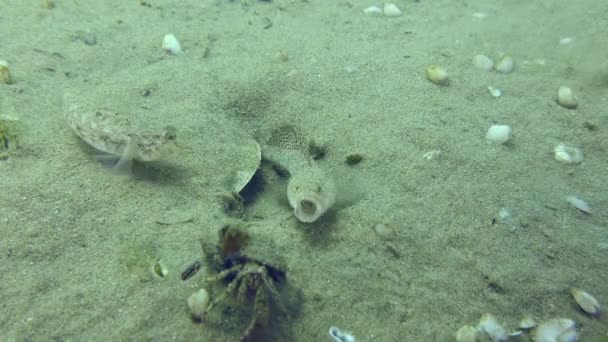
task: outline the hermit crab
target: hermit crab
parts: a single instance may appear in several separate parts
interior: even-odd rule
[[[235,293],[239,303],[247,307],[253,307],[252,317],[249,324],[241,337],[241,341],[252,341],[259,340],[270,320],[272,315],[280,314],[286,317],[290,316],[286,307],[281,300],[280,289],[284,288],[286,280],[286,266],[283,257],[277,252],[277,248],[271,240],[255,238],[248,233],[246,224],[240,222],[223,226],[219,231],[219,242],[214,247],[201,241],[204,253],[211,270],[218,272],[206,279],[208,283],[223,281],[227,282],[226,288],[213,299],[202,316],[202,320],[206,319],[207,314],[230,295]]]

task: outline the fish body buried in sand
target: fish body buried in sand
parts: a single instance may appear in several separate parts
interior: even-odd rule
[[[86,101],[80,99],[67,92],[64,96],[64,113],[66,121],[75,134],[88,144],[98,150],[120,158],[113,168],[116,172],[129,174],[133,160],[142,161],[158,161],[175,151],[176,129],[169,126],[156,132],[136,131],[129,127],[128,120],[118,113],[108,109],[96,109],[86,105]]]
[[[302,133],[296,127],[285,125],[274,130],[267,142],[262,147],[262,157],[286,169],[291,175],[287,189],[287,197],[297,219],[302,222],[309,223],[316,221],[332,207],[336,200],[336,187],[334,181],[318,166],[310,155],[308,149],[308,143]]]

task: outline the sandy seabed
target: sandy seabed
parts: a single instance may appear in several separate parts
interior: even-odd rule
[[[235,341],[245,331],[251,311],[229,298],[201,324],[191,320],[185,300],[203,285],[217,296],[223,285],[206,285],[207,267],[185,282],[178,276],[188,265],[202,257],[199,240],[214,241],[226,218],[217,196],[229,190],[222,170],[232,172],[239,155],[221,131],[238,129],[254,136],[287,123],[301,127],[308,137],[326,145],[329,153],[318,163],[336,178],[339,189],[337,206],[319,222],[303,225],[294,218],[284,198],[284,180],[270,176],[263,190],[243,215],[257,237],[273,240],[288,262],[287,281],[298,297],[289,320],[275,315],[261,336],[273,341],[329,341],[328,328],[334,325],[351,332],[361,341],[450,341],[460,326],[477,324],[482,314],[491,313],[511,332],[521,318],[530,314],[539,322],[560,316],[576,321],[582,341],[594,341],[608,333],[608,316],[591,317],[578,309],[568,289],[578,287],[608,304],[608,64],[605,53],[608,34],[608,7],[603,0],[482,1],[395,1],[404,14],[393,18],[363,14],[363,9],[375,3],[363,1],[227,1],[169,0],[123,1],[60,0],[49,10],[36,1],[0,0],[0,58],[9,62],[13,84],[0,84],[0,118],[8,118],[17,135],[5,160],[0,160],[0,308],[0,341],[165,340]],[[62,92],[72,88],[111,107],[128,109],[135,124],[153,127],[176,126],[180,151],[160,164],[137,165],[133,177],[114,176],[95,160],[95,153],[75,136],[63,119]],[[514,56],[516,70],[508,75],[476,69],[471,61],[476,54]],[[583,163],[566,165],[553,159],[553,147],[562,142],[582,149]],[[483,136],[491,124],[508,124],[514,136],[506,145],[487,144]],[[450,85],[442,88],[426,80],[424,70],[433,63],[449,71]],[[574,111],[554,103],[560,85],[571,86],[580,104]],[[160,48],[164,36],[172,32],[180,41],[184,52],[172,57]],[[591,215],[577,210],[563,199],[569,195],[581,196],[592,208]],[[146,263],[161,259],[169,272],[163,279],[149,275]],[[397,230],[391,241],[385,241],[371,228],[382,221]],[[345,157],[355,152],[365,157],[357,166],[345,166]],[[487,85],[502,89],[501,98],[489,96]],[[426,160],[424,153],[441,150],[437,159]],[[565,37],[575,38],[571,44],[558,43]]]

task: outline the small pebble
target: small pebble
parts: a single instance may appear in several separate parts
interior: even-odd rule
[[[570,87],[564,86],[560,86],[557,93],[557,100],[558,104],[565,108],[569,109],[573,109],[577,108],[578,104],[578,103]]]

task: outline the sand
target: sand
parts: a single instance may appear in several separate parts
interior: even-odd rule
[[[301,127],[308,137],[329,147],[327,156],[318,163],[337,179],[339,204],[319,222],[301,225],[293,216],[284,198],[285,180],[270,174],[265,189],[246,210],[244,217],[257,237],[272,240],[288,262],[287,281],[294,293],[289,320],[276,314],[261,336],[274,341],[329,341],[328,328],[333,325],[350,332],[361,341],[449,341],[463,324],[476,326],[482,314],[491,313],[511,332],[526,314],[540,321],[560,316],[576,321],[583,341],[596,339],[608,332],[607,316],[591,317],[581,311],[568,293],[571,286],[581,288],[608,304],[608,115],[606,111],[608,72],[604,49],[608,25],[604,1],[396,1],[404,15],[394,18],[362,14],[369,1],[252,1],[169,0],[123,1],[57,0],[55,8],[46,9],[36,1],[0,1],[0,58],[9,61],[14,84],[0,84],[0,116],[16,118],[18,146],[0,165],[0,299],[0,341],[97,340],[165,340],[236,341],[245,330],[252,312],[232,297],[211,312],[203,324],[191,320],[186,304],[189,295],[204,286],[216,297],[225,284],[205,284],[206,267],[184,282],[179,273],[203,255],[198,240],[216,242],[218,230],[227,220],[217,196],[229,189],[215,169],[231,166],[232,151],[221,138],[209,139],[209,122],[227,122],[255,136],[287,123]],[[95,153],[75,136],[63,120],[62,93],[67,89],[94,89],[100,85],[116,94],[99,100],[114,108],[129,108],[138,124],[151,127],[176,126],[180,151],[163,162],[137,166],[132,177],[115,176],[95,159]],[[516,60],[515,72],[505,75],[473,68],[473,56],[482,53],[496,59],[505,52]],[[582,148],[585,160],[573,166],[553,159],[553,146],[562,142]],[[491,124],[509,124],[514,136],[506,145],[488,145],[483,138]],[[444,88],[425,80],[424,69],[435,63],[449,72],[451,84]],[[554,103],[560,85],[571,86],[581,104],[573,111]],[[175,33],[184,51],[171,57],[160,48],[164,34]],[[383,241],[371,228],[378,221],[392,225],[397,233],[390,242]],[[578,195],[591,206],[592,214],[580,212],[565,201],[568,195]],[[170,272],[163,278],[153,276],[148,268],[160,258]],[[360,165],[346,166],[343,160],[353,152],[365,156]],[[486,88],[491,85],[504,91],[502,98],[492,98]],[[439,159],[425,160],[423,154],[440,149]],[[563,37],[574,37],[573,44],[559,45]],[[488,14],[485,19],[472,16],[477,12]]]

